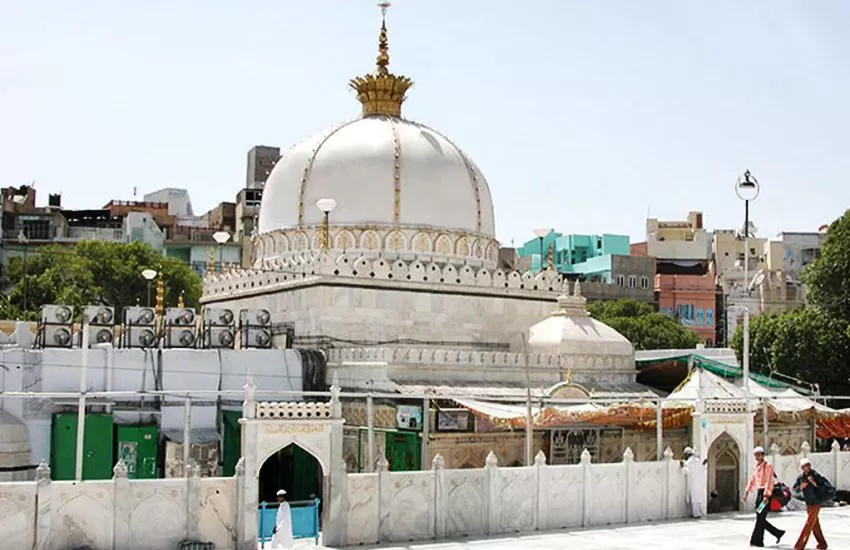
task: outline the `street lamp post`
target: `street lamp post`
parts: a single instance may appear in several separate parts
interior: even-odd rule
[[[759,183],[747,169],[744,174],[736,180],[735,191],[737,195],[745,203],[745,217],[743,231],[744,254],[743,261],[745,294],[744,299],[743,340],[743,388],[746,402],[747,424],[747,452],[753,448],[754,427],[752,421],[752,403],[750,391],[750,376],[749,361],[750,357],[749,340],[749,242],[750,231],[749,210],[749,202],[756,199],[759,193]],[[749,478],[751,460],[748,460],[746,473]],[[767,440],[763,444],[767,448]]]
[[[534,235],[538,237],[539,244],[540,260],[540,271],[543,271],[543,261],[544,253],[543,255],[544,242],[544,238],[549,234],[550,230],[549,228],[538,228],[533,230]]]
[[[23,247],[23,277],[24,281],[23,304],[23,312],[25,316],[28,309],[28,244],[29,240],[21,228],[17,238]]]
[[[219,252],[219,270],[220,272],[223,264],[223,246],[232,236],[226,231],[218,231],[213,234],[212,237],[218,246]]]
[[[152,281],[158,274],[157,270],[151,269],[144,269],[141,273],[142,277],[147,280],[147,307],[150,307],[151,297],[151,285]]]
[[[326,250],[329,249],[329,214],[334,210],[337,205],[336,201],[331,198],[323,198],[316,201],[316,206],[323,212],[322,235],[322,249]]]

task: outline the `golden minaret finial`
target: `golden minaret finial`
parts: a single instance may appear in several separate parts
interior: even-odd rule
[[[390,73],[388,69],[389,61],[389,49],[386,22],[386,12],[391,4],[385,1],[378,4],[382,13],[382,23],[379,35],[379,53],[377,57],[375,74],[369,74],[362,77],[356,77],[350,80],[349,86],[357,92],[357,98],[362,103],[362,116],[383,115],[401,117],[401,106],[404,101],[407,90],[413,85],[413,81],[406,77]]]

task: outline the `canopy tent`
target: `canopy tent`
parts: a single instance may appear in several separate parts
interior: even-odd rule
[[[629,402],[604,404],[589,399],[586,403],[571,405],[545,405],[545,399],[537,396],[532,408],[532,420],[534,428],[545,429],[580,424],[589,425],[613,425],[635,429],[648,430],[657,428],[658,403],[646,398]],[[850,410],[838,411],[822,405],[790,388],[775,389],[757,384],[750,384],[750,394],[756,416],[756,422],[760,421],[766,405],[769,420],[775,422],[818,421],[818,437],[841,437],[837,433],[850,434]],[[680,385],[662,401],[660,414],[663,429],[679,428],[689,424],[698,401],[746,400],[744,390],[706,369],[694,368]],[[497,426],[515,428],[525,428],[528,412],[525,405],[496,403],[471,399],[454,399],[457,403]]]
[[[699,368],[728,380],[743,379],[743,370],[738,364],[731,349],[726,353],[715,353],[722,350],[702,350],[705,354],[690,352],[686,350],[659,350],[636,352],[636,366],[639,372],[638,377],[638,382],[649,383],[654,382],[661,387],[668,376],[672,376],[676,378],[675,384],[694,368]],[[814,393],[811,389],[804,388],[769,376],[750,372],[750,380],[763,387],[780,390],[791,389],[802,395],[810,395]],[[664,371],[676,370],[682,374],[677,374]],[[717,357],[707,357],[708,352]]]

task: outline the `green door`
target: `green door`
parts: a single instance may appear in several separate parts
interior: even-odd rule
[[[156,425],[117,425],[116,430],[116,463],[118,458],[122,458],[127,468],[129,479],[157,479],[158,430]]]
[[[235,475],[235,467],[241,455],[241,426],[238,422],[241,417],[241,411],[222,411],[222,432],[223,436],[222,447],[222,468],[223,476],[228,477]]]
[[[82,480],[104,480],[112,478],[113,458],[113,415],[89,413],[85,417],[85,428],[83,444],[83,461]],[[77,413],[56,413],[53,418],[51,441],[51,472],[53,480],[74,480],[76,471]]]
[[[322,494],[318,494],[319,480],[319,468],[318,461],[309,453],[297,445],[292,445],[292,496],[291,500],[307,500],[311,498],[311,495],[316,495],[312,498],[321,498]]]
[[[396,431],[396,432],[386,432],[386,450],[387,458],[391,471],[415,471],[420,470],[420,457],[421,459],[419,434],[415,432]]]

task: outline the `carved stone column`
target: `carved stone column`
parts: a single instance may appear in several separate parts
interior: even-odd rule
[[[131,550],[131,536],[130,523],[132,511],[131,506],[131,492],[127,468],[123,458],[120,458],[113,469],[113,491],[114,535],[114,548],[117,550]]]
[[[35,535],[36,549],[41,550],[49,548],[49,538],[52,519],[52,493],[50,468],[46,462],[42,461],[36,469],[36,478],[37,488],[36,503],[37,507],[36,516],[36,531]]]

